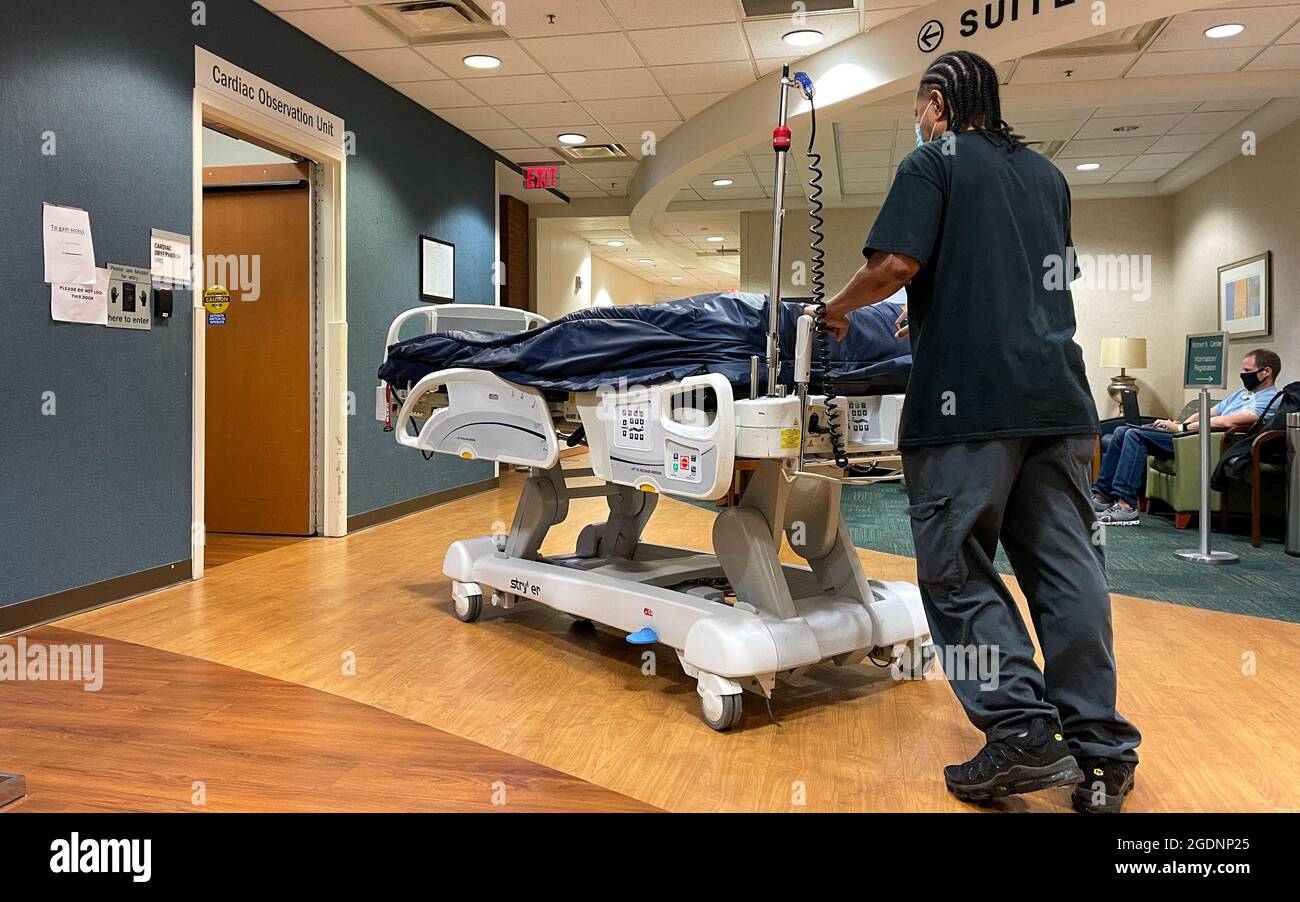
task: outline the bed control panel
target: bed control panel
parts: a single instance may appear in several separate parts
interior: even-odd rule
[[[722,376],[708,375],[652,386],[622,386],[577,394],[577,405],[588,438],[593,473],[604,481],[677,496],[712,500],[724,495],[731,480],[735,455],[735,425],[731,384]]]

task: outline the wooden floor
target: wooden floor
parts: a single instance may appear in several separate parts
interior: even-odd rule
[[[307,540],[222,566],[200,581],[66,620],[61,626],[218,663],[359,702],[661,808],[682,811],[972,811],[945,792],[940,769],[973,754],[981,743],[941,678],[898,683],[871,666],[813,668],[808,686],[779,688],[770,719],[760,698],[746,696],[746,720],[733,734],[716,734],[699,722],[694,688],[670,652],[660,649],[654,675],[642,674],[641,651],[611,631],[584,629],[542,606],[466,625],[454,619],[441,563],[448,542],[510,522],[521,480],[513,475],[497,490],[338,539]],[[1300,626],[1116,596],[1114,610],[1121,710],[1143,730],[1141,777],[1127,807],[1133,811],[1300,811],[1300,745],[1294,712],[1300,709]],[[646,537],[655,542],[710,548],[711,511],[663,498]],[[552,532],[546,551],[570,550],[582,523],[603,519],[603,501],[574,501],[569,521]],[[915,579],[911,559],[862,551],[868,574],[882,579]],[[1014,798],[1000,806],[1010,810],[1067,811],[1067,790]],[[356,675],[341,674],[340,659],[354,654]],[[273,809],[281,802],[250,797],[249,805]],[[21,771],[22,753],[3,765]],[[420,776],[403,784],[417,792]]]
[[[206,537],[205,552],[205,566],[210,569],[234,562],[283,547],[308,540],[304,537],[256,535],[225,533],[208,533]]]
[[[26,776],[30,794],[6,810],[30,812],[71,811],[521,811],[652,810],[649,806],[553,770],[336,695],[185,656],[70,630],[46,627],[27,634],[28,644],[103,645],[103,688],[90,693],[78,682],[46,682],[6,685],[0,732],[0,770],[17,770]]]

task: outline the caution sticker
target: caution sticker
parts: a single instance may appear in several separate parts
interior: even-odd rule
[[[230,292],[220,285],[208,287],[204,292],[203,305],[210,314],[224,314],[230,305]]]
[[[798,448],[800,443],[801,431],[799,427],[789,427],[781,430],[780,441],[780,447],[783,449],[789,449]]]

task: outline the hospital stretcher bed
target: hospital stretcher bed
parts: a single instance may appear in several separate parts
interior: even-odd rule
[[[813,111],[809,147],[813,310],[819,326],[826,318],[813,82],[784,66],[773,146],[775,156],[770,300],[765,309],[766,394],[759,395],[759,356],[751,356],[747,397],[737,397],[725,372],[662,369],[654,379],[592,384],[563,396],[518,381],[531,376],[517,367],[510,382],[488,367],[443,367],[387,382],[390,423],[400,444],[424,451],[529,467],[509,534],[457,540],[447,548],[442,569],[451,580],[455,614],[464,622],[478,619],[486,602],[503,609],[537,603],[623,631],[631,643],[669,646],[697,685],[702,717],[713,729],[726,730],[740,723],[745,690],[770,698],[779,679],[794,679],[822,661],[848,667],[870,658],[902,676],[920,675],[931,662],[933,646],[916,586],[867,578],[839,507],[842,488],[854,464],[894,450],[902,395],[854,395],[846,385],[838,392],[829,340],[810,316],[797,316],[791,385],[784,383],[781,249],[789,90],[799,90]],[[758,462],[740,502],[716,514],[712,552],[646,543],[642,535],[661,494],[696,500],[717,500],[728,490],[738,459]],[[469,305],[418,308],[399,315],[390,328],[381,375],[401,368],[388,358],[404,322],[423,319],[429,333],[460,328],[505,332],[541,327],[548,342],[563,320],[548,326],[535,314]],[[571,499],[604,497],[608,510],[605,520],[584,526],[571,553],[542,555],[547,531],[567,517]],[[460,339],[480,362],[491,362],[497,345],[527,343],[518,337],[495,340]],[[564,468],[560,442],[588,444],[591,467]],[[690,357],[710,356],[694,335],[677,336]],[[806,565],[783,564],[779,558],[783,538]],[[592,345],[580,334],[570,348],[584,358]],[[592,322],[607,315],[595,309],[575,316]],[[533,357],[532,366],[555,370],[554,361]],[[819,383],[813,381],[814,343],[820,365]],[[754,327],[741,331],[740,340],[756,338]],[[630,347],[624,361],[639,359]]]
[[[855,665],[869,658],[903,676],[917,676],[930,661],[930,637],[917,589],[909,583],[869,580],[855,551],[839,506],[845,471],[838,469],[825,427],[825,398],[805,393],[736,398],[729,379],[715,372],[647,385],[610,384],[588,391],[558,393],[510,382],[487,370],[455,367],[431,371],[412,383],[387,385],[391,426],[398,444],[422,451],[530,468],[508,535],[458,539],[446,549],[442,571],[451,579],[455,616],[472,623],[488,605],[508,610],[522,603],[537,603],[623,631],[631,643],[664,645],[674,650],[685,673],[696,680],[703,720],[722,731],[740,722],[742,693],[747,690],[770,698],[778,679],[795,678],[821,662]],[[662,495],[713,501],[726,495],[738,460],[758,461],[740,504],[718,512],[713,530],[714,553],[646,543],[641,536]],[[428,332],[520,332],[546,323],[536,314],[476,304],[409,309],[392,322],[385,348],[397,344],[403,326],[414,320]],[[851,413],[844,441],[850,464],[865,464],[894,453],[901,394],[839,398]],[[609,510],[604,521],[584,526],[572,552],[545,556],[540,549],[550,528],[566,519],[572,499],[603,497]],[[794,370],[808,384],[811,318],[802,317]],[[564,467],[560,451],[583,440],[589,448],[590,467]],[[778,558],[783,536],[807,565],[782,564]]]

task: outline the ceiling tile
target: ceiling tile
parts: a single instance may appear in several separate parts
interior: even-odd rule
[[[646,67],[639,67],[576,72],[557,73],[554,78],[570,95],[579,100],[587,100],[650,96],[661,93],[659,85]]]
[[[759,78],[774,72],[780,71],[783,65],[790,65],[793,67],[796,62],[804,57],[801,56],[789,56],[780,58],[764,59],[758,59],[754,61],[758,71]]]
[[[528,129],[528,133],[536,139],[536,143],[549,147],[559,145],[557,135],[568,132],[575,132],[587,135],[587,144],[595,144],[612,143],[613,139],[611,135],[598,125],[566,123],[558,126]]]
[[[1070,170],[1072,171],[1063,171],[1067,183],[1071,185],[1078,185],[1101,184],[1106,182],[1111,178],[1114,173],[1096,171],[1090,172],[1081,172]]]
[[[547,127],[583,123],[593,123],[594,121],[584,108],[574,101],[560,101],[562,102],[511,104],[497,106],[497,110],[516,125],[525,128]]]
[[[583,105],[591,115],[603,124],[629,123],[670,120],[676,115],[676,110],[668,98],[662,96],[637,98],[597,100],[585,101]]]
[[[573,169],[580,172],[585,176],[598,183],[602,179],[631,177],[635,172],[638,165],[633,161],[609,161],[603,162],[576,164],[570,164]]]
[[[1127,166],[1128,170],[1156,169],[1167,170],[1179,164],[1191,156],[1190,153],[1147,153],[1139,156]]]
[[[733,92],[753,82],[755,78],[752,62],[747,61],[723,62],[654,67],[653,73],[665,92],[672,95],[682,95],[713,92]]]
[[[763,190],[756,185],[749,187],[728,187],[718,188],[710,186],[699,189],[699,195],[707,200],[719,200],[723,201],[757,199],[765,196]]]
[[[1154,137],[1143,137],[1115,138],[1093,140],[1073,140],[1057,155],[1062,158],[1076,158],[1104,156],[1117,156],[1141,153],[1149,148],[1155,141]]]
[[[542,68],[512,40],[491,40],[465,42],[449,44],[431,44],[417,47],[416,52],[437,65],[453,77],[459,79],[481,79],[540,73]],[[475,69],[464,64],[464,58],[471,55],[488,55],[501,59],[501,65],[491,69]]]
[[[1141,117],[1154,115],[1185,114],[1194,111],[1197,107],[1197,101],[1193,100],[1188,102],[1106,107],[1099,108],[1093,115],[1102,118]]]
[[[563,0],[563,4],[550,0],[509,0],[504,6],[506,17],[503,28],[515,38],[589,33],[618,30],[618,24],[608,12],[601,0]],[[554,16],[554,22],[550,21],[549,16]]]
[[[464,131],[479,130],[508,129],[515,125],[498,111],[487,107],[475,107],[440,109],[433,109],[437,115]]]
[[[1153,137],[1167,133],[1184,118],[1181,114],[1168,114],[1151,116],[1110,118],[1094,118],[1088,121],[1078,133],[1078,139],[1106,139],[1116,137]],[[1118,128],[1131,129],[1123,132],[1114,131]]]
[[[1109,180],[1107,184],[1124,184],[1153,182],[1163,174],[1160,170],[1138,170],[1128,169],[1113,175]]]
[[[843,152],[839,154],[840,164],[843,169],[854,169],[867,167],[888,166],[892,156],[888,150],[873,150],[871,151],[863,151]]]
[[[720,173],[749,172],[750,168],[748,163],[747,158],[744,154],[738,154],[724,160],[707,170],[706,173]]]
[[[464,85],[481,99],[491,105],[496,106],[524,103],[538,103],[563,101],[569,99],[563,90],[550,76],[538,74],[467,79]]]
[[[1172,134],[1161,137],[1148,149],[1152,152],[1162,153],[1171,152],[1175,153],[1186,152],[1194,152],[1209,144],[1218,137],[1219,133],[1212,134]]]
[[[734,22],[737,17],[736,4],[731,0],[653,0],[606,0],[606,4],[626,29],[646,29],[667,26],[683,26],[730,22]]]
[[[1255,59],[1245,67],[1245,71],[1261,71],[1300,68],[1300,44],[1286,44],[1267,48]]]
[[[1032,141],[1049,141],[1066,140],[1073,137],[1083,125],[1083,120],[1065,120],[1061,121],[1027,122],[1013,122],[1013,129]]]
[[[839,152],[865,151],[872,150],[890,150],[893,146],[893,133],[888,131],[838,131],[836,145]]]
[[[885,182],[889,176],[889,170],[887,166],[878,167],[844,168],[842,172],[842,181],[847,182]]]
[[[1247,113],[1240,111],[1228,112],[1199,112],[1189,115],[1172,130],[1169,134],[1194,134],[1226,131],[1246,117]]]
[[[345,51],[400,47],[406,43],[357,8],[308,10],[286,11],[278,14],[286,21],[328,47],[339,52]]]
[[[802,24],[796,26],[790,16],[768,19],[746,20],[743,25],[753,56],[757,58],[776,58],[791,52],[791,46],[782,40],[783,35],[795,30],[805,29],[819,31],[824,35],[823,41],[807,51],[819,51],[855,35],[860,31],[860,15],[854,12],[808,13],[804,15]]]
[[[531,163],[548,162],[555,159],[556,154],[548,148],[539,146],[533,146],[524,148],[506,149],[500,151],[502,155],[516,163]]]
[[[398,82],[391,85],[396,89],[418,103],[431,109],[462,107],[482,107],[482,101],[456,82],[449,80],[441,81],[409,82]]]
[[[1257,8],[1255,9],[1237,9],[1229,13],[1222,10],[1206,10],[1182,13],[1175,16],[1148,47],[1148,51],[1184,51],[1233,47],[1266,47],[1295,21],[1296,13],[1289,7]],[[1232,37],[1213,39],[1205,36],[1205,30],[1215,25],[1231,22],[1245,26],[1241,33]]]
[[[1167,52],[1150,52],[1143,54],[1136,64],[1127,72],[1125,77],[1151,77],[1155,76],[1215,73],[1236,71],[1258,52],[1254,47],[1229,47],[1208,50]]]
[[[631,32],[629,36],[647,63],[652,66],[750,59],[748,48],[738,24],[730,24],[667,28]]]
[[[1279,38],[1277,43],[1282,44],[1300,44],[1300,23],[1298,23]]]
[[[1109,54],[1095,57],[1061,57],[1027,58],[1020,61],[1011,79],[1011,84],[1025,84],[1082,81],[1119,78],[1137,54]]]
[[[435,80],[448,77],[427,60],[408,48],[390,48],[388,49],[351,51],[341,53],[345,58],[386,82]]]
[[[692,177],[690,181],[692,187],[725,191],[729,188],[745,188],[758,186],[758,182],[753,172],[747,167],[736,171],[708,172]],[[733,186],[713,186],[711,182],[722,177],[732,180]]]
[[[672,98],[673,104],[683,118],[690,119],[703,110],[729,95],[727,92],[717,93],[679,95]]]
[[[495,129],[491,130],[477,130],[469,132],[474,138],[495,149],[510,148],[522,148],[534,146],[536,142],[520,129]]]
[[[521,46],[549,72],[566,72],[640,67],[641,63],[628,40],[621,32],[611,32],[598,34],[533,38],[520,40]]]
[[[317,8],[344,7],[352,5],[348,0],[255,0],[258,4],[272,11],[300,10]]]
[[[648,122],[610,125],[607,130],[628,152],[639,159],[643,154],[643,145],[651,139],[646,136],[651,136],[655,142],[663,139],[682,123],[679,121],[652,121]]]
[[[1211,100],[1203,102],[1197,107],[1197,111],[1208,112],[1215,112],[1239,110],[1243,112],[1251,112],[1261,107],[1265,101],[1257,99],[1245,99],[1243,100]]]
[[[1083,159],[1069,158],[1056,161],[1058,167],[1067,174],[1081,172],[1077,167],[1084,162],[1099,164],[1100,168],[1086,171],[1104,173],[1108,174],[1120,171],[1136,159],[1136,155],[1128,155],[1126,156],[1101,156]]]

